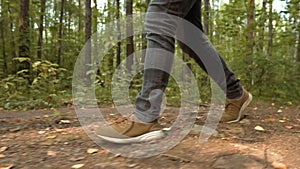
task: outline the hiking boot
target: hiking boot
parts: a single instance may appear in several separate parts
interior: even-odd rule
[[[226,104],[225,111],[221,119],[221,122],[232,123],[240,121],[242,117],[242,114],[247,106],[249,105],[252,99],[252,95],[244,89],[243,88],[243,93],[241,97],[238,99],[228,99]]]
[[[136,116],[132,114],[127,118],[122,117],[124,118],[119,119],[116,121],[111,123],[106,126],[102,126],[101,128],[97,130],[98,131],[98,136],[106,138],[115,138],[122,139],[140,136],[149,132],[153,131],[154,126],[158,124],[157,120],[154,121],[149,123],[145,123],[139,120]]]

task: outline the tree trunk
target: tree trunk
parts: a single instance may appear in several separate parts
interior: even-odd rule
[[[131,72],[133,63],[134,43],[133,38],[134,37],[129,35],[133,35],[133,28],[132,21],[131,23],[127,23],[126,28],[127,39],[126,52],[127,59],[126,62],[126,67],[129,72]],[[126,0],[126,16],[131,16],[133,11],[133,0]]]
[[[298,26],[298,35],[297,33],[298,37],[297,51],[296,56],[296,61],[298,64],[298,75],[300,75],[300,25],[299,22],[297,28]]]
[[[11,44],[10,42],[11,47],[12,51],[11,49],[11,54],[12,58],[17,58],[18,54],[17,52],[18,52],[17,46],[15,40],[14,30],[14,26],[13,21],[12,14],[9,3],[8,6],[8,11],[10,23],[9,26],[10,24],[10,32]],[[17,71],[17,64],[12,64],[13,66],[13,71]]]
[[[62,40],[63,26],[63,22],[64,6],[65,0],[61,0],[61,7],[60,11],[59,24],[59,30],[58,45],[58,51],[57,60],[57,64],[60,65],[61,63],[61,58],[62,44]]]
[[[4,9],[2,8],[4,8],[3,1],[1,1],[1,20],[0,18],[1,31],[2,47],[3,63],[3,72],[6,76],[7,74],[7,61],[6,50],[5,35],[4,37],[5,33],[5,29],[6,30],[4,26],[5,24],[3,12]]]
[[[263,51],[264,47],[264,33],[265,29],[266,15],[266,8],[267,0],[263,0],[262,4],[261,17],[260,22],[260,26],[259,31],[260,29],[259,36],[259,44],[258,46],[260,51]]]
[[[20,32],[19,41],[19,57],[17,69],[19,71],[23,70],[27,70],[29,71],[25,73],[29,76],[27,76],[25,77],[29,80],[30,80],[29,75],[30,75],[30,38],[29,33],[30,35],[29,28],[30,30],[29,23],[29,0],[20,0],[19,19],[19,34]]]
[[[204,0],[204,8],[205,12],[204,19],[204,29],[206,30],[204,30],[207,36],[208,34],[209,36],[209,20],[210,10],[209,12],[210,8],[209,0]]]
[[[38,45],[38,50],[37,55],[38,59],[42,60],[40,59],[42,59],[43,43],[43,39],[44,23],[45,7],[46,0],[40,0],[41,5],[40,16],[39,34]]]
[[[146,52],[147,46],[147,42],[146,35],[144,32],[142,35],[143,42],[142,40],[142,55],[141,62],[144,63],[145,59]],[[146,13],[150,2],[150,0],[146,0],[146,7],[145,11]]]
[[[248,14],[247,21],[247,33],[248,31],[247,40],[247,56],[249,57],[248,59],[249,65],[251,61],[250,58],[251,57],[253,53],[254,43],[254,24],[255,8],[255,0],[248,0],[249,4]]]
[[[269,23],[268,28],[269,34],[268,45],[267,56],[270,57],[272,56],[272,52],[273,38],[273,23],[272,25],[273,19],[273,0],[269,0]]]
[[[117,11],[116,12],[117,26],[118,36],[117,51],[117,62],[116,67],[118,67],[120,65],[121,61],[121,33],[120,22],[119,18],[120,20],[120,0],[116,0]]]
[[[91,83],[90,75],[88,74],[87,74],[91,69],[91,39],[90,41],[91,35],[91,30],[92,26],[91,24],[92,20],[92,16],[91,11],[92,11],[91,6],[91,0],[85,0],[85,35],[86,46],[85,49],[86,49],[85,54],[85,73],[86,73],[85,77],[86,77],[85,81],[87,86],[89,86]]]
[[[78,31],[80,35],[81,33],[82,31],[83,33],[82,19],[81,12],[80,12],[82,8],[82,5],[81,0],[78,0],[78,7],[80,11],[79,10],[78,24]]]

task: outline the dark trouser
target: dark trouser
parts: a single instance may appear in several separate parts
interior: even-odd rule
[[[164,71],[152,68],[145,68],[143,84],[142,89],[135,102],[135,110],[134,114],[141,120],[144,122],[150,122],[158,118],[160,113],[160,107],[162,100],[163,92],[168,84],[169,74],[169,70]],[[154,58],[152,57],[159,58],[159,63],[163,62],[169,69],[174,61],[169,59],[164,52],[156,52],[150,49],[159,49],[167,51],[173,54],[174,52],[174,45],[175,41],[174,37],[166,36],[160,34],[152,33],[151,29],[156,26],[160,26],[160,29],[166,29],[166,31],[174,30],[173,35],[175,35],[177,25],[171,21],[167,21],[160,18],[151,18],[146,14],[145,28],[147,35],[148,47],[146,53],[145,65]],[[151,13],[152,12],[170,14],[184,19],[190,22],[203,32],[203,28],[201,23],[200,2],[199,0],[151,0],[147,12]],[[232,99],[239,98],[242,94],[242,87],[239,80],[235,77],[234,73],[230,70],[223,59],[218,55],[224,70],[226,82],[221,82],[214,79],[218,78],[209,74],[216,82],[221,87],[221,83],[225,83],[226,89],[225,88],[227,98]],[[208,73],[204,64],[194,51],[193,51],[183,43],[179,42],[180,46],[185,53],[189,54],[204,71]],[[213,47],[208,47],[204,50],[214,50]]]

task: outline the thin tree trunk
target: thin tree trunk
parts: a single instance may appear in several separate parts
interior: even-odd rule
[[[246,64],[248,65],[252,65],[253,61],[253,57],[252,57],[254,50],[254,31],[255,25],[254,27],[255,5],[255,0],[248,0],[249,7],[248,10],[247,25],[247,29],[246,54]],[[252,71],[248,71],[247,74],[247,78],[248,76],[251,84],[252,85],[254,85],[254,72]]]
[[[82,20],[82,16],[80,10],[81,12],[82,6],[81,0],[78,0],[78,7],[80,11],[79,10],[78,24],[78,31],[80,35],[81,33],[82,32],[83,32]]]
[[[126,32],[128,39],[127,37],[126,54],[127,58],[126,63],[126,67],[129,72],[131,72],[132,68],[133,62],[134,45],[133,36],[129,36],[129,35],[133,35],[133,28],[132,21],[131,23],[127,23],[126,28]],[[126,0],[126,16],[131,16],[133,11],[133,0]]]
[[[247,22],[247,33],[248,31],[247,40],[247,54],[249,57],[253,54],[254,42],[254,24],[255,8],[255,0],[249,0],[249,6]]]
[[[97,0],[93,0],[94,4],[94,14],[93,12],[92,16],[94,20],[93,27],[93,32],[97,32],[98,28],[98,16],[99,12],[98,9]]]
[[[19,34],[20,32],[19,41],[19,58],[22,58],[22,62],[20,59],[18,62],[18,71],[25,70],[25,69],[28,70],[27,75],[30,75],[30,43],[29,28],[30,30],[29,23],[29,0],[20,0],[19,19]],[[29,80],[30,80],[29,76],[25,77]]]
[[[146,35],[144,32],[142,35],[143,42],[142,40],[142,55],[141,62],[144,63],[145,59],[146,52],[147,46],[147,42]],[[146,0],[146,7],[145,11],[146,13],[150,2],[150,0]]]
[[[8,6],[8,11],[10,23],[9,26],[10,24],[10,32],[11,44],[10,42],[11,47],[12,51],[11,49],[11,54],[12,58],[16,58],[18,55],[17,51],[18,52],[17,46],[15,41],[14,30],[13,32],[14,28],[12,14],[9,4]],[[13,66],[13,71],[17,71],[17,64],[12,64]]]
[[[117,9],[116,13],[117,25],[118,36],[117,51],[117,62],[116,67],[118,67],[120,65],[121,61],[121,33],[120,22],[119,18],[120,20],[120,0],[116,0]]]
[[[61,0],[61,7],[60,11],[59,24],[59,31],[58,48],[57,63],[59,66],[61,63],[61,58],[62,44],[62,40],[63,26],[63,22],[64,6],[65,0]]]
[[[7,61],[6,50],[5,35],[4,37],[5,33],[5,29],[6,30],[4,26],[5,25],[4,20],[3,10],[4,4],[3,6],[3,1],[1,1],[1,17],[0,21],[1,27],[1,31],[2,47],[3,63],[3,72],[6,76],[8,71],[7,68]]]
[[[38,50],[37,55],[38,59],[42,59],[43,43],[43,39],[44,23],[45,7],[46,0],[40,0],[41,6],[40,22],[39,29],[39,33],[38,46]]]
[[[263,51],[264,47],[264,38],[265,40],[264,35],[265,30],[266,14],[266,8],[267,0],[263,0],[262,5],[261,15],[260,24],[259,40],[259,44],[258,46],[260,51]]]
[[[296,61],[298,64],[298,73],[300,76],[300,25],[298,22],[298,35],[297,33],[298,37],[297,51],[296,56]]]
[[[111,78],[113,74],[113,71],[112,71],[114,67],[114,60],[113,55],[114,57],[114,51],[112,50],[109,51],[110,56],[107,61],[108,61],[107,68],[108,68],[107,73],[108,71]],[[105,19],[106,24],[107,23],[112,21],[112,19],[114,16],[112,8],[113,8],[112,0],[107,0],[107,7],[108,15]]]
[[[273,38],[273,22],[272,24],[273,20],[273,0],[270,0],[269,3],[269,27],[268,25],[269,36],[268,45],[267,56],[270,57],[272,56],[272,52]]]
[[[92,26],[91,24],[92,20],[91,7],[91,0],[85,0],[85,34],[85,39],[87,43],[86,42],[85,60],[85,73],[88,73],[91,69],[91,39],[90,41],[91,35],[91,30]],[[88,74],[85,75],[86,79],[86,84],[88,87],[91,83],[90,75]]]
[[[207,36],[208,34],[209,36],[209,18],[210,12],[209,14],[210,7],[209,0],[204,0],[204,8],[205,12],[204,19],[204,29],[206,30],[204,30]]]

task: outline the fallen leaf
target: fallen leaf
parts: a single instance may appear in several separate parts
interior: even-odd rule
[[[0,169],[10,169],[14,167],[14,165],[12,164],[0,164]]]
[[[267,120],[267,121],[274,122],[275,120],[275,118],[271,117],[270,116]]]
[[[276,112],[280,113],[284,112],[280,109]]]
[[[78,169],[84,166],[84,164],[77,164],[75,165],[74,165],[70,168],[74,169]]]
[[[48,115],[44,115],[43,118],[45,118],[45,119],[50,117]]]
[[[264,128],[260,126],[256,126],[254,129],[258,131],[265,131],[265,129]]]
[[[285,123],[287,121],[283,120],[279,120],[280,123]]]
[[[0,154],[0,159],[3,158],[7,157],[3,154]]]
[[[75,157],[77,158],[73,157],[69,159],[71,160],[69,161],[75,161],[73,162],[78,161],[80,161],[86,158],[84,157]]]
[[[89,148],[87,151],[88,154],[93,154],[98,152],[99,150],[100,149]]]
[[[41,135],[46,133],[46,131],[37,131],[39,132],[37,133]]]
[[[46,137],[48,139],[54,139],[58,136],[55,135],[50,136]]]
[[[285,164],[278,162],[274,161],[272,164],[272,167],[276,169],[287,169],[287,166]]]
[[[295,127],[293,126],[285,126],[286,129],[293,129]]]
[[[63,124],[70,124],[72,122],[69,120],[60,120],[60,122],[58,123]]]
[[[55,151],[48,151],[47,154],[49,156],[55,157],[57,154]]]
[[[110,152],[109,150],[103,149],[105,150],[98,151],[98,154],[106,154]]]
[[[9,148],[7,147],[1,147],[0,149],[0,153],[1,153],[7,150]]]

